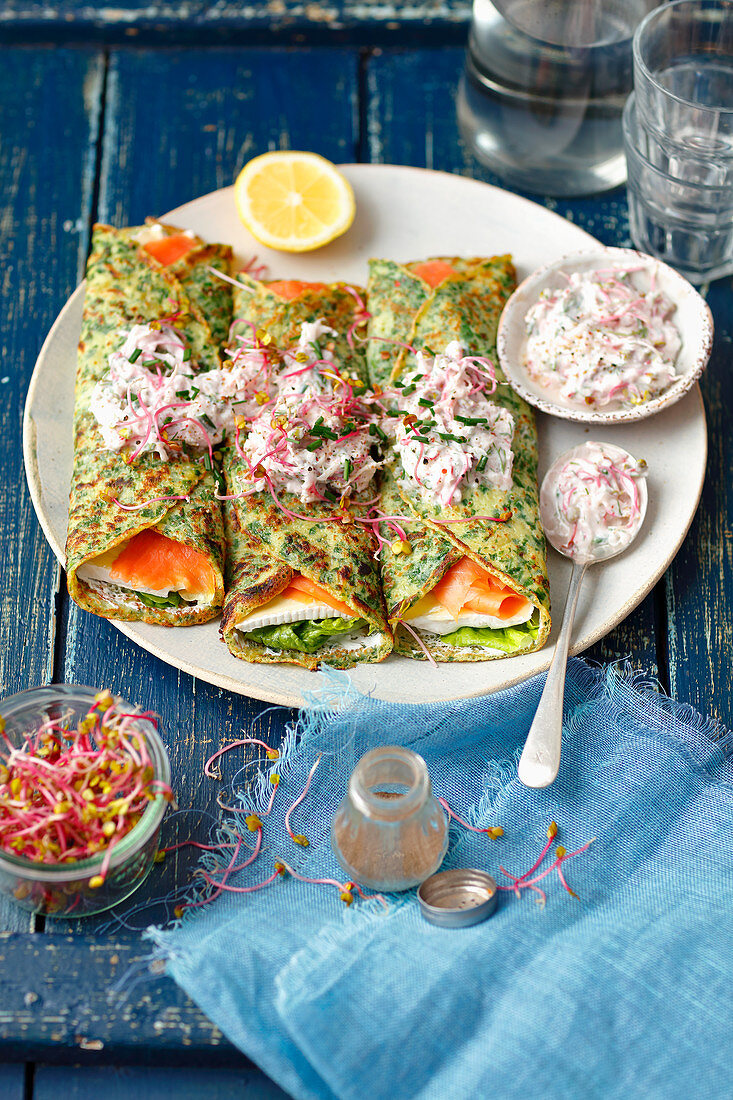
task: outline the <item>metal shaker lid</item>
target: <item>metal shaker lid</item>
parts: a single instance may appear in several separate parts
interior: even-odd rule
[[[417,893],[422,915],[427,920],[439,926],[453,928],[465,927],[482,922],[493,913],[497,905],[498,889],[496,881],[482,870],[459,868],[439,872],[431,876],[422,883]]]

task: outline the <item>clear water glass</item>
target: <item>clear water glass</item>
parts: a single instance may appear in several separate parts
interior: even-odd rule
[[[662,135],[644,126],[638,118],[638,96],[637,99],[637,134],[638,148],[642,155],[663,172],[686,182],[716,187],[723,186],[733,186],[733,157],[712,157],[701,153],[690,145],[683,146],[667,135]]]
[[[464,140],[479,160],[511,184],[537,193],[568,196],[594,193],[622,184],[626,175],[620,119],[626,97],[632,87],[632,35],[638,23],[654,5],[654,0],[474,0],[466,65],[458,96],[458,120]]]
[[[647,154],[645,133],[638,120],[636,96],[631,94],[623,113],[623,127],[625,150],[628,166],[628,193],[630,233],[636,247],[657,257],[672,266],[694,284],[700,284],[733,272],[733,188],[728,182],[721,185],[701,183],[663,171]]]
[[[660,169],[680,178],[707,185],[733,184],[733,0],[676,0],[654,10],[639,25],[633,42],[634,83],[638,124],[645,137],[645,154]]]

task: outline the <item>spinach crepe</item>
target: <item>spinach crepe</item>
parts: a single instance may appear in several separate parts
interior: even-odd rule
[[[538,511],[536,431],[532,411],[507,385],[495,361],[495,337],[499,316],[515,282],[510,257],[468,260],[445,258],[407,266],[381,260],[371,262],[367,306],[372,315],[369,331],[396,343],[373,342],[369,349],[370,377],[375,386],[395,385],[401,415],[383,476],[380,506],[386,516],[409,517],[383,523],[382,580],[389,620],[395,628],[395,649],[403,654],[446,661],[476,661],[534,651],[544,644],[550,629],[546,552]],[[468,472],[442,495],[426,484],[432,467],[441,466],[442,450],[456,445]],[[460,401],[446,402],[455,415],[452,425],[445,425],[445,389],[432,388],[429,364],[441,364],[455,380],[460,376],[472,383],[454,392],[464,394]],[[497,383],[495,393],[483,365],[470,359],[478,356],[492,359]],[[419,457],[410,469],[403,456],[418,447]],[[410,392],[417,398],[413,413],[404,421]],[[483,454],[473,438],[483,432],[486,449]],[[484,475],[497,467],[493,480]],[[421,353],[418,359],[403,344]],[[405,537],[394,537],[398,527]]]
[[[228,270],[231,252],[227,245],[207,245],[191,234],[155,223],[121,230],[96,225],[89,259],[75,393],[74,457],[66,551],[69,594],[83,608],[101,616],[169,625],[189,625],[215,617],[223,600],[224,533],[220,506],[216,498],[217,481],[208,454],[172,441],[159,417],[161,410],[150,411],[135,394],[134,372],[144,363],[165,384],[172,361],[192,378],[221,367],[212,330],[220,337],[231,312],[231,290],[207,271],[210,266]],[[115,426],[115,409],[108,401],[106,416],[96,406],[110,372],[111,356],[124,367],[130,379],[126,395],[126,428]],[[191,420],[182,407],[179,420]]]
[[[374,467],[366,425],[358,421],[359,394],[365,390],[365,356],[347,336],[359,317],[358,297],[343,284],[262,283],[245,274],[238,276],[251,290],[235,290],[235,334],[247,345],[269,350],[270,363],[261,380],[261,411],[244,433],[224,449],[222,465],[226,478],[227,589],[221,635],[234,656],[253,662],[288,662],[315,669],[323,660],[339,668],[385,659],[392,647],[374,556],[376,545],[370,526],[362,521],[367,509],[362,504]]]

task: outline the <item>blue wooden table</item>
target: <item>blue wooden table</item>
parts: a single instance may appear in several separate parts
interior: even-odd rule
[[[0,15],[0,288],[2,465],[0,515],[3,584],[0,623],[0,691],[4,695],[51,680],[106,685],[162,715],[181,811],[165,824],[164,840],[206,836],[218,812],[213,785],[203,778],[202,762],[221,741],[248,726],[266,707],[194,680],[139,650],[108,623],[81,612],[68,599],[63,576],[40,532],[25,485],[20,440],[22,409],[35,358],[54,317],[82,276],[93,221],[130,224],[232,182],[242,163],[262,151],[286,147],[315,150],[335,162],[369,161],[427,166],[495,181],[472,160],[459,141],[453,99],[462,66],[468,4],[454,0],[375,9],[343,0],[314,6],[281,0],[253,5],[128,5],[104,10],[63,0],[55,6],[6,0]],[[92,1096],[175,1095],[177,1100],[284,1095],[227,1043],[219,1030],[163,975],[155,975],[120,999],[110,991],[147,952],[139,929],[167,919],[196,862],[185,850],[167,859],[122,911],[76,924],[36,919],[0,902],[0,1099],[13,1100]],[[682,550],[656,589],[633,614],[590,653],[601,660],[624,656],[655,674],[670,694],[730,723],[733,602],[730,524],[731,440],[728,409],[733,302],[729,280],[720,280],[707,291],[717,327],[713,358],[702,383],[711,436],[709,470],[701,506]],[[621,191],[573,202],[537,199],[609,244],[629,244],[625,194]],[[265,715],[262,728],[277,739],[289,712]]]

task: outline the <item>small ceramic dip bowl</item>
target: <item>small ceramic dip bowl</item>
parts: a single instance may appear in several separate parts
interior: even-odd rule
[[[600,246],[566,256],[538,270],[523,281],[506,304],[500,320],[497,338],[497,354],[503,371],[512,388],[530,404],[544,412],[561,418],[597,425],[627,423],[643,419],[671,406],[692,388],[708,362],[713,342],[713,322],[710,310],[703,298],[684,278],[666,264],[635,250]],[[661,291],[675,306],[670,319],[679,333],[681,346],[674,363],[675,377],[663,391],[637,404],[614,402],[604,405],[589,405],[583,398],[568,398],[531,377],[526,366],[527,337],[526,314],[538,301],[543,291],[555,292],[567,288],[569,276],[575,273],[583,275],[599,271],[607,272],[611,268],[630,270],[633,284],[643,293],[653,288]]]

